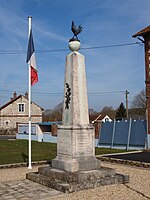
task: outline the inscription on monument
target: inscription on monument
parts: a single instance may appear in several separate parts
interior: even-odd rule
[[[82,134],[80,133],[76,134],[76,153],[79,154],[84,154],[88,155],[88,154],[92,155],[93,154],[93,150],[92,146],[93,148],[92,140],[93,142],[92,138],[92,134],[90,134],[82,132]]]

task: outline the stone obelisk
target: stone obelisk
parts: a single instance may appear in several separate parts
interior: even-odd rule
[[[86,76],[84,56],[77,51],[80,49],[80,40],[74,40],[69,42],[69,47],[72,52],[66,57],[66,65],[64,87],[64,94],[63,111],[62,126],[58,126],[57,152],[57,156],[52,162],[52,167],[56,168],[70,172],[74,172],[84,170],[91,170],[100,167],[100,161],[95,158],[95,150],[94,141],[95,137],[94,130],[93,126],[89,125],[88,101],[87,94]]]
[[[87,91],[86,78],[84,56],[77,51],[80,49],[80,42],[77,37],[82,28],[80,25],[77,29],[72,21],[72,29],[74,36],[69,42],[69,47],[71,52],[66,58],[65,80],[64,85],[64,95],[63,110],[62,125],[58,127],[57,146],[57,154],[56,158],[52,160],[52,165],[48,166],[38,167],[38,173],[34,172],[29,173],[25,176],[30,180],[44,185],[64,192],[72,192],[81,190],[89,188],[94,188],[103,185],[121,183],[126,183],[130,180],[128,175],[117,174],[114,169],[110,169],[105,167],[100,167],[100,160],[96,159],[95,155],[94,136],[94,127],[89,125],[88,104]]]

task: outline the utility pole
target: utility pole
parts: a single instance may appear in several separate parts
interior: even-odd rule
[[[129,91],[126,90],[125,92],[126,100],[126,116],[128,120],[128,115],[129,117],[128,112],[128,97]]]

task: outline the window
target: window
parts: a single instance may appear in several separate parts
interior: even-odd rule
[[[23,103],[19,104],[18,105],[18,111],[21,112],[25,112],[25,104],[21,104]]]
[[[105,122],[109,121],[109,118],[105,118]]]

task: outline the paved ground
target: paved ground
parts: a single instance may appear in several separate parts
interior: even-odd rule
[[[0,199],[3,200],[5,199],[10,200],[31,200],[42,199],[46,199],[53,196],[61,194],[61,192],[54,190],[50,188],[45,187],[36,183],[31,182],[28,180],[18,180],[20,181],[15,181],[0,183]]]
[[[121,159],[125,160],[129,160],[143,162],[150,163],[150,150],[149,152],[147,151],[143,152],[131,153],[122,154],[120,154],[105,156],[107,157]]]
[[[38,167],[39,166],[34,166],[32,170],[30,170],[26,167],[13,168],[7,169],[0,169],[0,200],[38,200],[38,199],[42,200],[44,199],[45,200],[50,197],[57,195],[64,194],[60,192],[33,182],[30,181],[26,179],[26,173],[28,173],[32,171],[37,171]]]
[[[65,194],[38,184],[25,179],[25,175],[29,171],[26,167],[6,169],[0,169],[0,200],[30,200],[69,200],[150,200],[150,169],[146,169],[116,164],[102,162],[102,166],[110,167],[115,168],[118,173],[128,174],[130,177],[130,182],[124,185],[122,184],[102,186],[94,189],[89,189],[76,192],[69,194]],[[37,166],[30,170],[31,171],[37,171]]]

